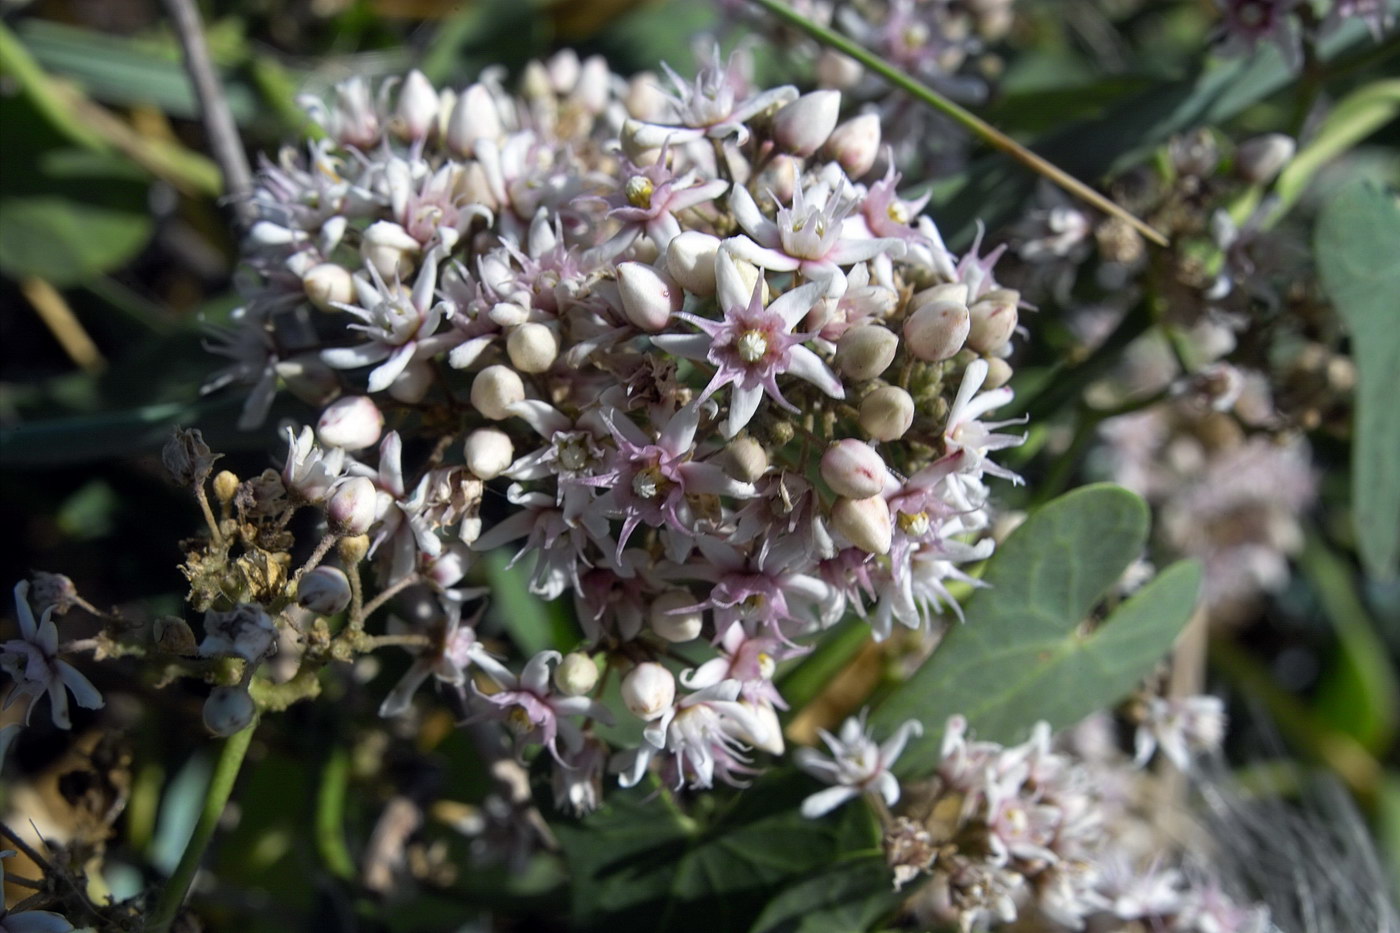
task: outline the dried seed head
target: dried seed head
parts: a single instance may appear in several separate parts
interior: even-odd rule
[[[198,429],[177,429],[162,449],[162,463],[175,481],[182,486],[191,487],[202,486],[212,472],[212,464],[221,456],[213,454]]]

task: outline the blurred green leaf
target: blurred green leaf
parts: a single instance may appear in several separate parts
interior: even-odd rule
[[[815,875],[788,887],[769,903],[751,929],[751,933],[855,933],[869,929],[877,920],[893,912],[905,896],[892,890],[891,871],[882,855],[868,855],[833,864]]]
[[[1322,284],[1350,331],[1353,356],[1358,372],[1353,438],[1352,506],[1362,563],[1373,577],[1383,580],[1394,578],[1400,565],[1400,471],[1395,460],[1400,447],[1400,406],[1395,403],[1395,389],[1400,371],[1400,225],[1400,209],[1393,194],[1364,183],[1348,187],[1324,206],[1316,226],[1315,247]]]
[[[871,721],[877,733],[887,733],[909,717],[925,725],[923,737],[912,739],[897,769],[906,774],[924,773],[937,763],[941,735],[949,715],[964,714],[980,738],[1007,743],[1017,740],[1039,719],[1061,728],[1124,698],[1166,653],[1193,611],[1199,587],[1200,567],[1188,561],[1172,565],[1099,624],[1086,630],[1085,620],[1096,603],[1145,547],[1149,513],[1142,499],[1120,487],[1102,484],[1077,489],[1034,511],[989,560],[984,580],[990,586],[971,599],[964,624],[955,625],[932,656],[876,709]]]
[[[869,626],[857,618],[848,618],[824,635],[811,653],[801,659],[779,682],[780,692],[795,713],[799,711],[815,698],[827,684],[869,640]]]
[[[115,526],[114,514],[121,504],[116,494],[108,483],[100,479],[94,479],[84,485],[64,502],[56,517],[56,523],[63,533],[77,540],[92,540],[110,534]]]
[[[492,605],[488,612],[508,633],[524,654],[533,655],[541,651],[571,646],[581,640],[581,634],[573,624],[570,609],[562,598],[547,602],[530,592],[528,587],[530,560],[509,567],[512,552],[504,549],[488,553],[484,561],[491,590]]]
[[[154,230],[151,220],[144,214],[48,196],[20,197],[0,198],[0,271],[14,278],[37,276],[61,287],[75,284],[126,265],[145,245]]]

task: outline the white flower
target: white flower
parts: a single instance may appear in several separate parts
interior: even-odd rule
[[[902,752],[910,735],[923,735],[922,723],[912,719],[905,722],[884,743],[877,745],[867,733],[866,712],[859,716],[846,719],[838,738],[822,729],[820,733],[833,757],[829,759],[812,749],[799,749],[795,757],[798,766],[812,775],[834,786],[805,798],[801,806],[801,814],[807,818],[818,818],[862,793],[878,794],[888,806],[893,806],[900,798],[900,784],[888,770]]]
[[[13,590],[21,638],[9,640],[0,645],[0,665],[16,682],[16,686],[3,703],[8,707],[25,695],[31,696],[25,719],[26,723],[40,697],[46,694],[50,697],[52,721],[57,728],[70,729],[67,694],[70,690],[77,704],[88,709],[101,709],[105,703],[98,691],[86,677],[69,663],[58,658],[58,637],[56,624],[52,620],[53,606],[45,608],[37,621],[28,602],[29,582],[21,580]]]

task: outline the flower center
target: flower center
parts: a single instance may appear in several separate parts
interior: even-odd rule
[[[900,513],[897,520],[899,528],[906,534],[912,537],[921,537],[929,532],[930,526],[930,521],[926,512],[921,511],[917,513]]]
[[[765,652],[759,652],[757,659],[760,676],[764,679],[771,679],[776,668],[776,664],[771,655]]]
[[[536,727],[529,714],[521,707],[517,706],[510,709],[505,718],[508,728],[514,733],[521,736],[527,735]]]
[[[657,497],[666,480],[655,465],[643,469],[634,475],[631,486],[634,494],[643,499],[653,499]]]
[[[628,179],[624,186],[624,194],[629,204],[633,207],[643,209],[650,209],[654,189],[653,183],[648,177],[637,175]]]
[[[905,224],[909,223],[909,215],[908,211],[902,202],[896,201],[892,201],[887,208],[887,216],[896,223]]]
[[[738,355],[744,363],[756,363],[765,357],[769,349],[768,337],[761,331],[755,329],[751,329],[742,333],[738,339],[736,346]]]
[[[591,460],[583,438],[577,435],[571,435],[557,443],[556,453],[557,462],[568,471],[577,472],[586,468]]]

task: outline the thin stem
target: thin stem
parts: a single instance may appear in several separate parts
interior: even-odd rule
[[[239,134],[220,81],[215,72],[205,39],[200,15],[194,0],[165,0],[165,5],[183,52],[185,67],[193,85],[211,150],[223,176],[224,188],[240,225],[246,226],[253,220],[254,212],[249,197],[252,190],[252,176]]]
[[[339,540],[339,536],[332,532],[328,532],[320,541],[304,565],[296,571],[292,582],[296,583],[306,574],[318,566],[335,543]]]
[[[349,631],[353,634],[358,634],[363,630],[365,615],[363,608],[363,588],[358,563],[346,562],[346,571],[350,582],[352,598],[349,613]]]
[[[364,606],[360,615],[361,623],[392,598],[404,589],[420,581],[419,575],[411,574],[397,581],[378,594]]]
[[[43,882],[38,880],[19,877],[7,874],[4,879],[6,883],[28,888],[35,890],[44,890],[45,886]]]
[[[1116,203],[1036,154],[981,119],[848,38],[811,20],[780,0],[751,0],[757,5],[825,45],[850,57],[923,103],[948,117],[993,147],[1000,150],[1096,208],[1123,220],[1152,242],[1165,247],[1169,242],[1164,235]]]
[[[354,861],[346,845],[343,827],[350,768],[349,753],[343,745],[337,744],[331,751],[322,773],[316,799],[315,828],[316,846],[324,864],[336,878],[347,881],[355,877]]]
[[[211,533],[212,544],[217,548],[222,547],[224,542],[223,535],[209,503],[203,482],[198,482],[194,487],[195,494]]]
[[[4,823],[0,823],[0,834],[9,839],[21,853],[43,871],[47,872],[51,869],[48,861]]]
[[[385,647],[395,646],[400,647],[428,648],[432,642],[427,636],[420,634],[402,634],[400,635],[363,636],[354,641],[353,646],[356,650],[363,652],[372,651]]]
[[[256,718],[248,726],[225,741],[206,792],[203,807],[194,831],[174,872],[159,897],[146,927],[147,933],[167,933],[176,918],[229,799],[258,722]]]

